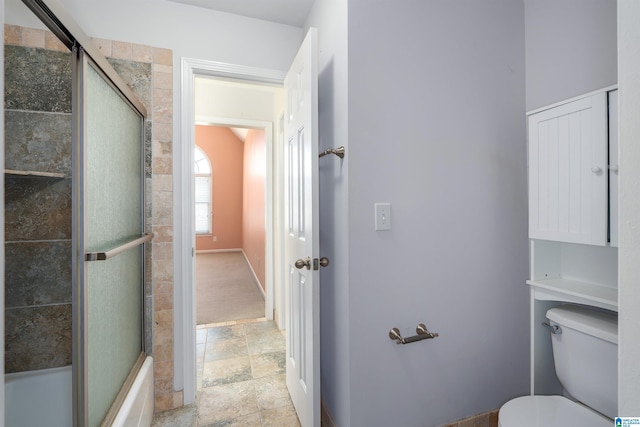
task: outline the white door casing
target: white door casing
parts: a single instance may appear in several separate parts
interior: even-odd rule
[[[285,78],[285,190],[285,278],[288,300],[288,310],[286,338],[286,379],[289,392],[303,427],[320,427],[320,415],[319,288],[318,260],[319,256],[318,209],[318,165],[317,48],[317,29],[310,28]],[[307,261],[305,266],[296,265],[297,260]]]
[[[193,167],[193,151],[195,143],[195,76],[200,75],[281,86],[284,80],[284,73],[278,70],[256,68],[191,58],[182,58],[181,85],[181,136],[183,143],[179,152],[179,160],[174,162],[176,186],[180,191],[174,192],[174,238],[175,276],[181,278],[174,283],[178,297],[174,310],[175,348],[175,366],[182,368],[174,370],[174,387],[184,390],[184,405],[190,404],[196,401],[196,322],[194,288],[195,266],[192,252],[195,248],[195,240],[192,185]],[[281,208],[282,201],[277,205]]]

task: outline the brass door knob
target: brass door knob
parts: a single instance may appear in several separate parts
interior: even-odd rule
[[[327,267],[330,263],[329,259],[326,257],[321,257],[319,261],[320,266],[323,267]]]
[[[304,260],[300,259],[296,260],[294,264],[297,269],[301,269],[305,266],[307,270],[310,270],[311,266],[311,261],[310,257],[308,257]]]

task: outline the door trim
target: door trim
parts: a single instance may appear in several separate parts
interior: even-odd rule
[[[195,365],[196,337],[196,319],[193,281],[194,277],[192,252],[195,248],[195,237],[193,221],[193,195],[190,181],[184,178],[186,171],[192,170],[192,154],[195,143],[195,110],[194,106],[195,92],[194,81],[196,75],[210,76],[278,86],[283,86],[285,73],[277,70],[257,68],[191,58],[182,58],[181,62],[180,125],[181,149],[174,152],[173,174],[175,186],[174,197],[174,230],[175,234],[174,251],[174,365],[174,385],[176,390],[183,389],[183,399],[185,405],[195,402],[196,392],[196,369]]]

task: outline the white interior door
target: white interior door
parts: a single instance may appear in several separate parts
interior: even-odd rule
[[[289,313],[286,331],[286,371],[287,385],[299,418],[303,427],[320,427],[319,283],[318,262],[318,172],[317,45],[317,29],[310,28],[285,79],[285,276]]]

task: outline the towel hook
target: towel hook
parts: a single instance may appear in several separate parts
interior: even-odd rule
[[[329,154],[334,154],[340,158],[344,158],[345,153],[345,149],[344,145],[334,149],[333,148],[329,148],[319,154],[319,158]]]

